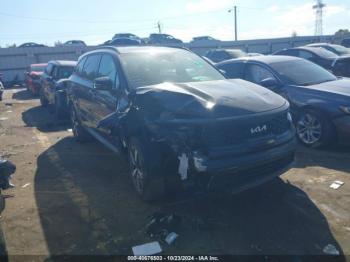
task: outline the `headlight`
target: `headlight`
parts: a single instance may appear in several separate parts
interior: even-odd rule
[[[289,111],[287,114],[287,118],[290,123],[293,123],[293,119],[291,114]]]
[[[346,114],[349,114],[350,116],[350,106],[341,106],[340,109],[342,111]]]

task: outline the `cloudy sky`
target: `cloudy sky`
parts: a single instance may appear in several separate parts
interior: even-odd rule
[[[1,0],[0,19],[0,46],[4,47],[8,44],[32,41],[51,45],[58,40],[64,41],[72,39],[80,39],[85,41],[89,44],[98,44],[110,39],[116,32],[131,32],[144,37],[158,30],[156,25],[159,20],[164,32],[187,41],[195,36],[204,35],[210,35],[221,40],[232,40],[234,36],[234,19],[233,14],[228,12],[235,4],[238,8],[238,39],[272,38],[290,36],[294,30],[299,35],[313,35],[315,14],[312,7],[316,1],[294,0],[165,0],[68,0],[53,1],[31,0]],[[332,34],[339,29],[350,28],[350,0],[324,0],[327,5],[324,11],[324,34]]]

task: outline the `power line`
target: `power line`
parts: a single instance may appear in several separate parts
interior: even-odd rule
[[[152,21],[156,20],[155,18],[151,18],[126,20],[91,20],[69,19],[65,19],[53,18],[41,17],[25,16],[12,14],[8,13],[0,12],[0,16],[12,17],[20,19],[36,20],[41,21],[53,22],[84,23],[94,23],[92,24],[101,23],[139,23],[148,21]],[[205,12],[195,13],[173,16],[164,17],[157,20],[167,20],[180,18],[187,17],[191,17],[204,15],[206,14],[222,12],[227,9],[222,9],[218,10],[210,11]]]

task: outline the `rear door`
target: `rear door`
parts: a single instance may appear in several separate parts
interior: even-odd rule
[[[120,86],[120,76],[117,64],[114,58],[111,54],[106,53],[102,55],[97,77],[109,77],[112,82],[112,89],[108,91],[102,90],[94,90],[94,103],[91,103],[91,112],[93,112],[93,124],[96,129],[103,135],[107,136],[110,134],[110,130],[99,127],[100,121],[104,119],[109,115],[116,111],[117,103],[117,99],[118,93]]]

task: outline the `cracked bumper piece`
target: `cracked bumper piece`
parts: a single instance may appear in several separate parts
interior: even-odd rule
[[[294,155],[296,144],[295,140],[293,139],[288,142],[277,147],[261,151],[260,152],[243,154],[217,159],[208,159],[195,154],[193,158],[193,165],[196,172],[195,178],[210,191],[222,190],[236,193],[266,182],[285,173],[291,166],[294,161]]]

